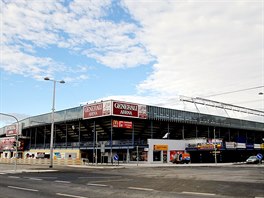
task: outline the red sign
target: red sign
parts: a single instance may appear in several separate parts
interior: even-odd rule
[[[103,101],[103,102],[86,105],[83,108],[83,119],[87,119],[97,117],[103,116],[114,115],[126,117],[133,117],[137,118],[146,119],[147,117],[147,109],[146,105],[135,104],[133,103],[129,103],[117,101]]]
[[[138,105],[136,104],[127,103],[123,102],[113,102],[113,115],[117,115],[133,117],[138,117]]]
[[[113,120],[113,127],[117,128],[121,128],[132,129],[133,125],[133,123],[129,121],[125,121]]]
[[[84,106],[83,111],[83,118],[86,119],[84,118],[89,118],[101,116],[103,115],[103,103],[96,103],[98,104],[93,104]]]
[[[83,119],[85,119],[97,117],[110,115],[111,111],[111,101],[107,101],[103,102],[97,103],[87,105],[83,107]]]
[[[13,137],[8,137],[10,138],[0,138],[0,151],[7,150],[14,150],[13,143],[17,140]]]
[[[7,126],[6,129],[6,136],[12,136],[17,135],[17,129],[16,125],[9,125],[11,126]]]

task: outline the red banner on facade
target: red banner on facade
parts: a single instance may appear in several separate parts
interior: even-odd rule
[[[16,140],[15,137],[9,137],[7,138],[0,138],[0,151],[9,150],[14,150],[14,148],[13,144]]]
[[[121,128],[132,129],[133,125],[133,123],[129,121],[125,121],[113,120],[113,127],[117,128]]]
[[[103,103],[95,103],[97,104],[93,104],[84,106],[83,115],[84,120],[85,118],[89,118],[101,116],[103,115]]]
[[[83,108],[83,119],[87,119],[96,117],[112,115],[137,118],[146,119],[147,117],[147,109],[146,105],[145,105],[130,103],[108,100],[110,101],[103,101],[103,102],[86,105]]]
[[[127,103],[123,102],[113,102],[113,115],[117,115],[133,117],[138,117],[138,105],[136,104]]]
[[[10,125],[6,127],[6,136],[12,136],[17,135],[17,129],[16,125]]]
[[[111,111],[111,101],[105,101],[103,102],[97,103],[86,105],[83,108],[83,119],[87,119],[97,117],[110,115]]]

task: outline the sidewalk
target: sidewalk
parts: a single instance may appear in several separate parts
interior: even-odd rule
[[[98,163],[96,166],[96,164],[78,165],[58,165],[54,166],[51,170],[48,166],[38,165],[17,165],[16,171],[14,164],[0,164],[0,174],[12,173],[33,172],[50,172],[57,171],[63,167],[70,167],[83,169],[112,169],[133,168],[159,168],[180,167],[235,167],[240,168],[245,167],[250,168],[248,167],[255,168],[264,168],[264,164],[256,164],[234,163],[197,163],[183,164],[161,163],[144,163],[140,162],[142,163],[129,163],[111,164],[112,163],[106,164],[102,164]]]
[[[96,164],[80,165],[68,165],[68,167],[85,168],[93,168],[97,169],[110,168],[140,168],[145,167],[143,168],[150,167],[148,168],[154,167],[158,168],[167,167],[229,167],[263,167],[264,169],[264,164],[255,164],[235,163],[198,163],[182,164],[162,163],[120,163],[119,165],[117,164],[99,164],[99,162],[96,166]]]
[[[55,169],[49,169],[48,166],[38,165],[19,165],[19,163],[15,169],[15,164],[0,164],[0,174],[13,173],[31,172],[51,172],[58,171]]]

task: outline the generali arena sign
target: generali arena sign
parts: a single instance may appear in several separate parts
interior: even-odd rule
[[[15,125],[10,125],[6,127],[6,136],[12,136],[17,135],[17,126]]]
[[[83,111],[83,118],[86,119],[98,117],[103,116],[111,115],[127,117],[138,118],[145,119],[147,118],[146,105],[131,103],[116,101],[105,101],[103,102],[86,105],[84,106]]]
[[[107,101],[105,102],[97,103],[86,105],[83,108],[83,118],[86,119],[97,117],[105,116],[110,115],[111,111],[111,101]]]
[[[147,114],[146,105],[145,105],[130,103],[115,101],[113,101],[112,105],[113,113],[111,114],[118,116],[132,117],[137,118],[145,119],[147,118]]]
[[[138,117],[138,106],[137,104],[133,104],[117,102],[113,102],[113,115],[120,115],[134,117]]]

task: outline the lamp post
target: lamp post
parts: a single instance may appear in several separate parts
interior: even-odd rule
[[[51,126],[51,130],[50,147],[50,166],[48,167],[52,168],[53,166],[53,142],[54,136],[53,138],[54,134],[54,119],[55,103],[55,98],[56,88],[56,84],[57,82],[61,83],[65,83],[65,81],[63,80],[59,81],[45,77],[44,80],[51,81],[53,82],[53,98],[52,109]]]
[[[18,151],[18,139],[19,127],[19,123],[18,119],[14,116],[9,114],[1,113],[0,114],[1,115],[8,116],[14,118],[15,119],[17,123],[16,136],[16,149],[15,164],[15,172],[17,169],[17,165]]]
[[[217,161],[216,148],[217,150],[216,145],[217,147],[216,141],[215,128],[214,126],[214,155],[215,163],[217,166]]]

